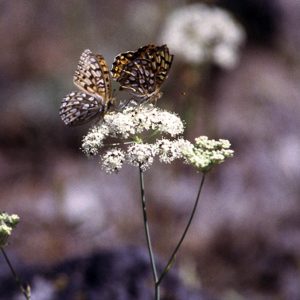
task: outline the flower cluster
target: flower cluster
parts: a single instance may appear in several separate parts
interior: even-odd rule
[[[137,167],[141,167],[141,169],[145,171],[147,169],[151,166],[154,160],[154,156],[156,155],[156,145],[154,144],[142,143],[134,143],[128,147],[127,156],[127,162],[132,165]]]
[[[88,155],[95,155],[103,145],[106,138],[109,137],[124,139],[129,139],[140,135],[146,131],[151,132],[156,132],[162,134],[167,134],[173,137],[183,133],[184,126],[181,120],[177,115],[158,108],[150,104],[149,106],[144,105],[139,107],[130,107],[126,108],[121,112],[112,112],[105,115],[103,121],[98,125],[92,128],[88,134],[83,139],[82,147],[84,152]]]
[[[183,151],[183,155],[186,163],[190,164],[197,168],[200,172],[206,172],[210,170],[214,165],[220,164],[226,160],[224,159],[233,157],[234,151],[230,149],[231,145],[229,141],[224,139],[214,140],[210,140],[205,136],[201,136],[195,139],[195,146],[186,148]]]
[[[173,137],[183,133],[184,127],[183,123],[177,115],[157,108],[152,105],[146,106],[145,105],[137,108],[129,107],[120,112],[112,112],[105,115],[103,121],[98,125],[92,128],[87,135],[83,138],[82,149],[88,155],[94,155],[98,153],[99,149],[103,147],[105,139],[109,137],[124,139],[128,139],[133,136],[137,136],[145,131],[156,131],[163,134],[163,133],[168,134]]]
[[[198,64],[207,63],[211,62],[228,69],[233,67],[237,64],[239,56],[239,49],[245,38],[245,33],[243,29],[233,18],[230,14],[221,8],[208,6],[204,4],[197,3],[180,8],[172,12],[167,19],[165,26],[162,33],[161,40],[167,43],[174,53],[179,55],[188,62]]]
[[[126,108],[121,112],[112,112],[106,115],[100,124],[92,128],[89,132],[83,139],[82,148],[85,154],[89,156],[97,154],[101,148],[109,147],[101,158],[102,168],[108,173],[118,172],[122,167],[125,162],[134,166],[139,166],[142,170],[146,170],[152,165],[155,156],[159,156],[160,161],[168,163],[175,159],[180,157],[178,148],[184,143],[182,139],[176,139],[177,136],[183,133],[184,125],[180,118],[175,114],[160,109],[150,104],[137,107],[130,107]],[[144,143],[143,140],[150,140],[156,136],[165,136],[166,134],[170,139],[163,138],[160,140],[156,140],[152,143]],[[114,139],[118,139],[117,143],[105,145],[106,138]],[[120,147],[126,147],[125,150]]]
[[[2,212],[4,213],[0,213],[0,247],[1,247],[5,246],[8,238],[11,235],[12,231],[19,221],[19,217],[15,214],[10,215],[6,213]]]
[[[182,139],[184,138],[179,138],[175,140],[171,141],[163,138],[164,139],[157,140],[156,144],[157,146],[157,153],[159,157],[159,160],[164,163],[170,163],[176,159],[179,159],[183,157],[183,152],[193,147],[193,146],[189,141]]]
[[[122,149],[118,148],[114,149],[111,149],[105,153],[102,157],[102,168],[108,173],[116,173],[122,168],[123,164],[125,161],[125,153]]]
[[[194,166],[199,170],[206,171],[214,165],[223,162],[225,158],[232,156],[233,151],[229,149],[230,143],[225,140],[208,140],[207,137],[198,137],[195,145],[179,136],[183,133],[184,127],[183,123],[177,115],[157,108],[152,105],[144,106],[126,108],[123,112],[113,112],[105,116],[101,124],[92,128],[88,134],[83,138],[82,149],[89,156],[97,154],[103,147],[106,151],[101,156],[101,164],[103,169],[108,173],[114,173],[119,171],[125,163],[139,167],[144,171],[148,169],[153,163],[155,157],[158,157],[159,161],[168,164],[177,159],[184,159],[185,162]],[[117,139],[117,143],[105,144],[106,138]]]

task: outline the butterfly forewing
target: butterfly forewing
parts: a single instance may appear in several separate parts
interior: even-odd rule
[[[154,58],[152,62],[152,68],[156,70],[155,72],[156,76],[156,81],[159,86],[163,83],[167,76],[173,61],[173,54],[172,56],[169,52],[168,46],[164,45],[160,47],[157,47],[156,52]]]
[[[111,89],[109,71],[108,67],[102,55],[98,54],[94,54],[88,49],[83,52],[81,56],[76,70],[74,76],[73,80],[75,85],[77,85],[80,89],[89,94],[101,96],[107,103],[111,98]]]
[[[147,97],[147,95],[153,93],[155,90],[155,75],[151,69],[151,62],[145,59],[136,59],[132,62],[128,63],[122,71],[119,82],[122,89],[128,89],[132,91],[136,95],[139,97]]]
[[[116,79],[119,78],[125,66],[133,60],[134,56],[134,52],[132,51],[127,51],[129,52],[122,53],[116,56],[111,70],[112,76],[112,77]]]
[[[93,119],[97,116],[101,117],[106,111],[106,106],[103,99],[81,92],[72,92],[63,98],[59,113],[61,118],[66,125],[73,126],[81,125],[86,123]]]
[[[155,45],[148,45],[141,47],[135,51],[129,51],[122,53],[121,53],[115,57],[111,71],[113,78],[118,79],[121,75],[122,71],[126,66],[129,63],[135,60],[136,59],[143,58],[147,59],[149,58],[147,54],[148,53],[150,49],[155,49]]]
[[[170,55],[167,45],[155,46],[151,44],[140,48],[134,52],[135,51],[130,51],[120,54],[116,57],[111,70],[114,79],[120,83],[122,89],[129,89],[136,96],[144,99],[157,100],[161,94],[159,91],[160,87],[166,78],[170,69],[174,55]]]

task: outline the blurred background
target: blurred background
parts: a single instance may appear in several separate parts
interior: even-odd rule
[[[206,135],[210,138],[225,138],[230,140],[235,151],[234,157],[215,169],[208,175],[195,219],[176,261],[176,272],[186,287],[193,289],[203,289],[218,299],[300,299],[300,74],[299,70],[300,56],[300,2],[296,0],[253,0],[187,1],[177,0],[157,1],[120,0],[60,1],[2,1],[0,7],[0,210],[20,215],[21,221],[11,239],[7,251],[17,266],[52,265],[73,257],[134,246],[146,252],[138,185],[138,170],[132,167],[124,167],[118,174],[106,175],[101,169],[99,158],[87,159],[80,149],[82,137],[86,135],[89,125],[69,129],[63,124],[58,114],[61,99],[74,88],[72,78],[80,55],[85,48],[104,55],[110,66],[117,54],[151,43],[168,45],[175,58],[168,78],[162,87],[164,94],[157,106],[178,113],[186,122],[186,138],[192,140],[199,135]],[[145,175],[151,231],[155,252],[162,262],[168,258],[184,226],[194,201],[200,179],[195,170],[178,162],[167,167],[157,162]],[[2,270],[7,267],[1,257],[0,262]]]

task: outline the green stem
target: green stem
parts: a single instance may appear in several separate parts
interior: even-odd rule
[[[199,201],[201,192],[204,182],[205,178],[205,174],[203,173],[200,183],[199,189],[197,195],[190,217],[182,235],[178,243],[168,261],[168,262],[162,272],[157,282],[158,287],[159,286],[161,282],[170,269],[174,261],[176,255],[184,239],[191,224],[193,218],[196,211],[197,206]]]
[[[154,285],[155,285],[155,300],[159,300],[160,298],[160,291],[159,284],[157,284],[158,280],[157,272],[156,267],[152,246],[149,229],[147,216],[146,201],[145,196],[144,179],[143,172],[141,168],[139,166],[140,184],[141,198],[143,213],[143,220],[146,238],[148,251],[149,253],[150,260],[152,272]]]
[[[7,263],[15,281],[19,287],[26,300],[30,300],[31,299],[30,292],[30,287],[28,286],[25,288],[16,273],[6,253],[2,247],[0,247],[2,253],[6,262]]]

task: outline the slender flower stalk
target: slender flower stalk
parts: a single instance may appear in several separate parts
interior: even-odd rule
[[[144,181],[143,171],[141,167],[139,167],[140,187],[141,194],[141,198],[143,213],[143,220],[148,251],[149,253],[150,261],[153,277],[153,279],[155,287],[155,300],[159,300],[160,298],[160,293],[159,284],[157,284],[158,280],[158,278],[155,260],[152,246],[148,222],[145,194]]]
[[[139,169],[140,179],[140,183],[141,197],[143,213],[143,219],[148,250],[153,277],[153,279],[155,290],[155,300],[160,300],[160,285],[162,281],[172,266],[174,262],[176,256],[184,240],[189,229],[196,211],[199,202],[200,196],[204,183],[205,177],[205,173],[203,173],[201,179],[199,188],[195,202],[190,216],[186,226],[181,237],[180,237],[179,241],[173,251],[165,267],[159,276],[157,270],[152,246],[150,233],[148,223],[145,194],[144,182],[143,171],[141,167]]]
[[[201,179],[199,188],[195,202],[189,219],[187,224],[179,241],[169,259],[168,262],[162,272],[157,282],[158,286],[162,281],[163,279],[170,269],[175,259],[177,253],[182,244],[189,229],[194,216],[197,208],[200,197],[201,192],[204,184],[205,177],[205,173],[203,173]]]
[[[20,219],[18,215],[14,214],[10,215],[4,212],[0,212],[0,246],[1,252],[11,272],[16,283],[19,287],[26,300],[30,300],[31,298],[30,286],[28,285],[25,287],[22,283],[16,272],[13,267],[11,262],[10,262],[9,258],[4,249],[7,243],[7,241],[13,230],[19,222]]]
[[[31,293],[30,286],[28,285],[24,286],[24,285],[18,276],[11,263],[4,249],[1,246],[1,251],[5,260],[8,265],[13,277],[21,292],[24,296],[26,300],[31,300]]]

